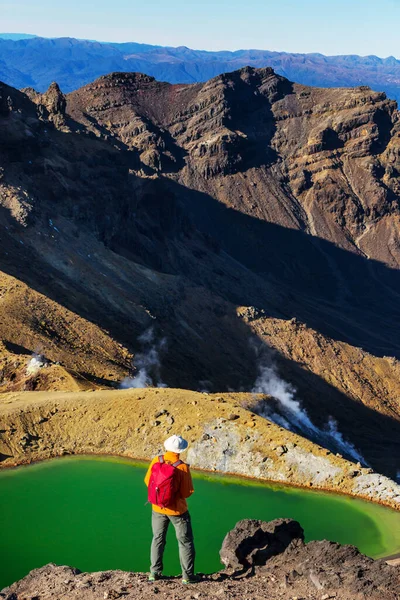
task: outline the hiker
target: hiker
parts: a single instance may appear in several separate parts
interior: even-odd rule
[[[151,563],[149,581],[154,582],[162,577],[163,565],[163,557],[168,527],[171,521],[174,527],[179,547],[179,554],[182,573],[182,584],[194,583],[198,580],[194,577],[194,566],[195,552],[193,535],[190,516],[186,500],[194,491],[189,466],[180,460],[180,453],[187,449],[189,443],[180,436],[173,435],[164,442],[166,453],[153,459],[145,476],[145,482],[148,488],[148,499],[152,506],[152,527],[153,537],[151,547]]]

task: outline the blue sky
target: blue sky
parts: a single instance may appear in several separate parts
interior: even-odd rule
[[[255,48],[294,52],[320,52],[326,54],[375,54],[382,57],[393,55],[400,59],[400,0],[272,0],[203,0],[199,3],[188,0],[98,0],[92,3],[85,0],[15,0],[6,2],[0,1],[0,31],[5,32],[33,33],[49,37],[66,36],[111,41],[134,41],[155,44],[176,46],[183,45],[198,49],[220,50],[225,49]]]

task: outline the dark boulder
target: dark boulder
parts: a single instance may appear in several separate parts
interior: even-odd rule
[[[304,545],[304,531],[298,522],[290,519],[278,519],[268,522],[246,519],[237,523],[235,527],[225,537],[220,552],[220,558],[225,567],[237,570],[248,569],[257,565],[263,565],[271,557],[285,551],[286,549]]]

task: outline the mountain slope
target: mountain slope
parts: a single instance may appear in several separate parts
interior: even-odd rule
[[[271,66],[280,74],[290,79],[306,85],[329,87],[368,85],[373,89],[383,91],[396,100],[400,99],[400,61],[393,57],[381,58],[374,56],[361,57],[356,55],[340,56],[325,56],[321,54],[300,54],[250,49],[246,50],[211,52],[180,47],[175,48],[133,43],[105,43],[69,38],[48,39],[34,36],[30,39],[5,39],[0,37],[0,79],[18,88],[32,86],[43,92],[52,81],[57,81],[64,92],[70,92],[100,76],[113,71],[135,71],[144,72],[160,80],[176,83],[189,83],[205,81],[219,74],[246,66],[260,67]]]
[[[115,385],[131,374],[130,356],[134,354],[134,368],[155,384],[210,390],[251,390],[267,365],[297,389],[297,398],[319,430],[326,431],[332,416],[347,439],[357,446],[369,464],[394,476],[398,467],[400,422],[398,374],[399,338],[399,115],[395,103],[366,88],[327,90],[293,84],[269,69],[243,69],[200,84],[174,86],[140,74],[113,73],[64,97],[55,83],[45,94],[1,86],[0,198],[1,268],[4,272],[0,337],[8,354],[38,352],[76,376],[76,386],[88,379],[94,385]],[[45,389],[46,383],[22,376],[20,362],[15,377],[7,370],[2,389]],[[271,380],[256,386],[270,392]]]

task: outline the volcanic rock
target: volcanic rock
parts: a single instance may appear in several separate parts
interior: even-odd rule
[[[239,547],[253,548],[254,553],[251,558],[252,570],[247,577],[230,577],[224,572],[201,576],[195,588],[183,586],[177,578],[166,578],[157,582],[157,587],[149,586],[146,574],[117,571],[109,571],[93,573],[81,573],[78,569],[50,564],[31,572],[24,578],[1,591],[0,596],[3,600],[15,600],[19,598],[45,598],[49,600],[97,600],[101,598],[125,597],[129,600],[148,600],[158,593],[165,597],[185,600],[202,597],[209,598],[218,598],[222,596],[228,600],[236,600],[240,598],[253,598],[257,600],[289,600],[305,598],[312,600],[339,598],[343,600],[397,600],[400,581],[400,568],[386,564],[383,560],[375,561],[362,555],[354,546],[342,546],[328,541],[303,543],[303,530],[297,522],[289,520],[278,520],[270,523],[256,521],[241,521],[249,525],[249,539],[244,532],[244,526],[237,538],[237,544],[232,543],[231,549],[235,555],[242,555]],[[254,543],[254,534],[258,530],[261,537],[269,534],[267,543],[274,552],[261,554],[264,550],[258,542]]]
[[[53,117],[57,115],[61,116],[65,116],[66,104],[66,98],[60,89],[57,83],[53,82],[45,93],[41,97],[41,102],[47,110],[49,115]]]
[[[304,532],[299,523],[289,519],[279,519],[269,522],[245,519],[237,523],[234,529],[229,532],[224,539],[220,553],[220,559],[226,568],[236,570],[247,569],[253,566],[264,564],[271,556],[279,554],[288,549],[304,542]]]

